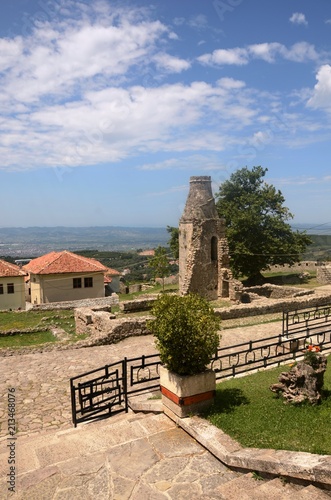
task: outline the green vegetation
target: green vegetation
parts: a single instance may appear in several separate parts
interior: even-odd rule
[[[311,241],[307,235],[293,230],[287,221],[294,217],[284,205],[285,200],[281,192],[263,180],[267,170],[257,165],[250,170],[246,167],[234,172],[227,181],[223,182],[216,196],[217,200],[216,204],[220,217],[225,217],[229,247],[231,269],[236,277],[247,275],[250,283],[257,283],[262,280],[261,271],[267,269],[269,265],[284,264],[293,264],[299,261],[302,254]]]
[[[125,277],[125,281],[130,283],[143,282],[149,282],[153,277],[153,268],[149,265],[150,257],[145,255],[140,255],[141,250],[139,249],[134,251],[128,252],[108,251],[88,250],[76,251],[77,254],[90,258],[94,258],[106,266],[121,272],[125,269],[129,269],[130,271]],[[176,274],[178,271],[178,266],[172,263],[169,267],[169,274]],[[166,247],[166,253],[169,254],[169,249]]]
[[[146,290],[135,292],[128,294],[119,294],[119,300],[122,301],[132,300],[137,299],[142,296],[144,296],[150,294],[156,294],[160,293],[163,289],[161,284],[157,283],[154,285],[152,285]],[[172,292],[176,293],[178,290],[178,284],[171,284],[167,285],[164,285],[164,291],[169,293]],[[116,312],[116,308],[112,308],[112,311]]]
[[[323,234],[325,235],[316,235],[312,234],[314,235],[309,235],[312,241],[311,245],[307,249],[303,254],[302,259],[304,260],[331,261],[331,235]]]
[[[219,327],[219,322],[208,302],[199,296],[191,294],[186,296],[170,295],[164,294],[156,301],[152,310],[155,319],[148,322],[148,326],[156,338],[156,345],[160,353],[161,362],[171,371],[181,375],[193,375],[204,371],[211,357],[215,352],[219,343],[218,331]]]
[[[2,336],[0,338],[0,348],[7,347],[21,347],[35,345],[40,345],[46,343],[52,342],[56,342],[56,337],[49,331],[39,331],[41,332],[26,333],[14,334],[16,335]]]
[[[205,416],[209,421],[246,447],[281,449],[331,455],[331,435],[329,431],[331,407],[331,365],[325,372],[323,398],[321,405],[316,406],[307,405],[285,405],[282,398],[278,398],[269,389],[270,385],[278,381],[278,375],[289,368],[284,366],[276,369],[269,370],[244,377],[225,381],[217,385],[216,401],[214,405]]]
[[[56,340],[50,330],[53,327],[61,328],[71,336],[71,340],[75,341],[82,338],[75,335],[75,325],[73,311],[63,310],[54,310],[50,311],[40,311],[0,312],[0,332],[14,331],[23,332],[12,335],[4,336],[0,336],[0,347],[16,347],[42,344],[46,342],[55,342]]]
[[[177,259],[179,258],[179,228],[177,227],[167,226],[167,230],[170,235],[169,246],[171,251],[174,258]]]
[[[61,328],[70,334],[74,333],[75,328],[74,321],[73,311],[69,310],[34,311],[9,312],[0,312],[0,332],[11,330],[24,330],[41,327],[54,326]]]
[[[170,275],[170,269],[169,260],[167,254],[167,249],[160,246],[155,249],[154,257],[149,259],[149,266],[153,271],[154,278],[162,278],[162,288],[164,292],[164,278]]]
[[[282,286],[294,286],[300,288],[314,288],[322,285],[316,280],[316,272],[308,272],[309,276],[306,278],[301,278],[299,272],[269,272],[265,271],[267,272],[263,272],[264,281],[275,285]]]

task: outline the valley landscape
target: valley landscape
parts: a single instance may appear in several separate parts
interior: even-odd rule
[[[51,251],[67,250],[74,251],[91,249],[101,251],[127,251],[139,249],[153,248],[159,246],[166,246],[169,239],[169,235],[166,228],[122,227],[113,226],[95,227],[60,227],[54,227],[0,228],[0,256],[9,256],[18,258],[31,257],[36,257],[47,253]]]

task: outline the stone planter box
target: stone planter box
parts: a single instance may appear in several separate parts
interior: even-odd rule
[[[171,372],[164,367],[160,365],[160,382],[162,398],[162,402],[164,406],[180,417],[186,417],[193,413],[198,413],[202,410],[210,406],[214,401],[216,389],[216,377],[214,371],[208,370],[196,375],[188,375],[184,376]]]

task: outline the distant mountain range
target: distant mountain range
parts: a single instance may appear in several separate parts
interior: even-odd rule
[[[13,256],[38,256],[52,251],[65,250],[73,251],[77,250],[94,249],[101,251],[110,251],[153,248],[159,245],[166,246],[169,239],[169,234],[165,228],[144,228],[108,226],[104,227],[64,227],[39,227],[17,228],[0,228],[0,255],[4,256],[8,255]]]
[[[154,248],[160,245],[167,246],[170,236],[165,228],[127,227],[108,226],[102,227],[95,226],[91,227],[60,227],[0,228],[0,256],[38,256],[52,251],[67,250],[73,251],[91,249],[101,251],[126,251],[140,249]],[[307,231],[308,234],[331,235],[331,224],[293,224],[293,229],[301,231]]]
[[[302,231],[306,231],[308,235],[309,234],[322,235],[331,235],[331,223],[315,224],[311,223],[313,224],[301,223],[303,224],[292,224],[292,228],[295,230]]]

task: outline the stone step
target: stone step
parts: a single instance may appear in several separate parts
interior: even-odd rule
[[[114,479],[117,493],[123,488],[128,490],[119,497],[124,499],[135,498],[141,500],[145,498],[169,498],[165,493],[168,489],[174,499],[178,489],[178,497],[183,498],[179,492],[192,488],[187,497],[197,495],[202,487],[206,498],[222,498],[222,500],[325,500],[331,498],[330,492],[321,490],[311,485],[307,487],[278,479],[263,479],[251,472],[245,474],[233,471],[211,456],[207,458],[206,453],[197,443],[176,427],[175,423],[161,415],[137,413],[118,414],[110,419],[99,421],[73,428],[41,435],[23,436],[17,443],[17,456],[19,467],[19,474],[17,480],[18,500],[29,498],[60,498],[54,492],[64,498],[111,498],[111,484]],[[154,468],[146,475],[152,486],[141,483],[138,496],[131,496],[136,479],[140,481],[141,473],[145,474],[148,467]],[[0,481],[0,498],[5,498],[6,485]],[[195,483],[198,477],[198,471],[201,472],[200,487]],[[6,464],[7,453],[4,458],[0,463]],[[102,492],[104,482],[109,486]],[[91,491],[86,492],[86,484]],[[160,459],[165,461],[159,464]]]
[[[309,485],[301,490],[297,494],[292,496],[290,500],[330,500],[331,496],[331,491],[325,490],[318,488],[313,485]]]
[[[326,500],[331,498],[331,492],[322,490],[312,485],[306,486],[290,483],[279,478],[271,479],[264,479],[251,473],[247,473],[235,479],[229,481],[220,486],[217,490],[223,500],[285,500]]]
[[[286,486],[286,493],[295,492],[297,487],[296,486],[287,484],[284,486],[280,479],[266,480],[261,478],[261,479],[250,472],[221,485],[218,490],[223,500],[236,500],[240,498],[240,500],[264,500],[268,497],[268,500],[279,500],[283,499],[284,489]]]

